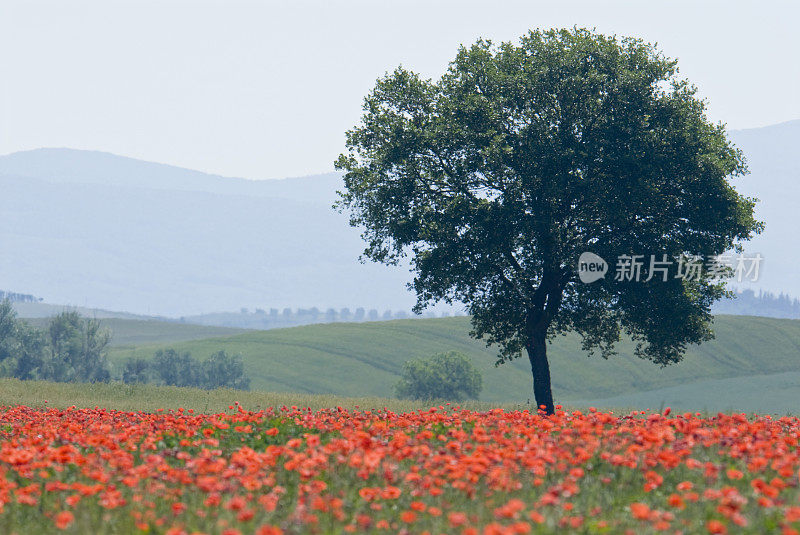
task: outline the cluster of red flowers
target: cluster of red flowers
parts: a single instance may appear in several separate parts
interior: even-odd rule
[[[55,528],[71,532],[271,534],[339,532],[505,534],[561,532],[594,533],[716,533],[738,532],[799,534],[800,522],[800,419],[719,415],[633,413],[621,416],[594,410],[543,416],[525,411],[480,413],[443,406],[401,415],[390,411],[302,410],[294,407],[249,413],[236,405],[230,413],[209,415],[181,410],[155,413],[13,407],[0,409],[0,532],[49,533]]]

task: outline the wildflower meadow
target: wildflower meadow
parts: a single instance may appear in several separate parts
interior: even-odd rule
[[[234,403],[226,413],[198,414],[191,410],[126,412],[102,409],[5,407],[0,410],[0,530],[4,533],[151,533],[180,534],[405,533],[516,534],[561,532],[584,533],[797,533],[800,528],[800,491],[798,487],[800,420],[795,417],[743,416],[634,412],[622,415],[590,409],[544,416],[528,411],[472,411],[446,405],[409,413],[375,410],[277,408],[251,412]]]

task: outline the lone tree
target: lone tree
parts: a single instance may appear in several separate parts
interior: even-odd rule
[[[337,159],[336,167],[346,171],[338,209],[350,211],[352,225],[364,228],[365,258],[391,265],[410,254],[417,297],[416,313],[435,301],[464,302],[472,316],[472,335],[500,347],[499,364],[519,356],[524,348],[530,359],[536,403],[550,414],[554,409],[546,347],[550,338],[572,330],[582,336],[584,349],[608,358],[623,332],[637,342],[636,354],[663,366],[681,360],[687,346],[712,338],[710,304],[727,293],[723,282],[705,270],[693,279],[677,272],[693,254],[706,259],[736,248],[763,227],[753,216],[754,199],[739,196],[728,179],[746,173],[745,159],[727,138],[723,124],[711,124],[693,85],[678,77],[677,63],[640,39],[608,37],[585,29],[531,31],[516,44],[481,40],[460,50],[442,78],[433,82],[400,67],[380,80],[365,100],[362,123],[347,133],[348,152]],[[577,279],[578,256],[589,251],[613,263],[622,255],[675,259],[664,276],[645,264],[640,281],[606,277],[587,285]]]

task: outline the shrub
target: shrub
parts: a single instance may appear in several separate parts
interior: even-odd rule
[[[202,363],[203,379],[203,388],[211,389],[224,387],[242,390],[249,390],[250,379],[245,376],[243,361],[241,355],[230,356],[224,351],[219,351]]]
[[[480,374],[474,367],[468,357],[458,352],[439,353],[429,358],[412,360],[404,363],[402,377],[395,387],[397,397],[423,400],[442,399],[454,401],[462,401],[466,399],[477,399],[482,389],[482,379]]]
[[[155,354],[151,363],[153,371],[160,382],[167,386],[196,387],[201,386],[201,376],[200,363],[196,360],[187,352],[180,354],[172,348],[164,350],[158,350]]]

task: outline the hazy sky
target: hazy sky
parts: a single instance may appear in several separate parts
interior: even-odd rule
[[[41,147],[94,149],[226,175],[253,178],[273,178],[329,171],[344,142],[343,132],[359,120],[362,99],[380,75],[400,64],[433,78],[441,75],[460,43],[469,43],[480,37],[512,41],[531,28],[589,26],[607,33],[639,36],[658,43],[667,55],[679,58],[682,74],[694,81],[711,103],[710,115],[736,129],[767,125],[800,117],[800,49],[796,40],[800,9],[797,2],[560,1],[540,2],[464,1],[387,2],[378,0],[341,2],[142,1],[50,2],[0,0],[0,154]]]

